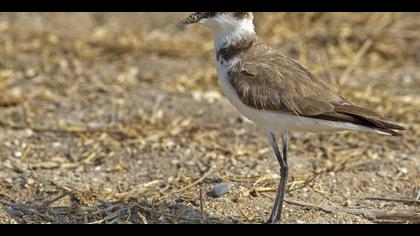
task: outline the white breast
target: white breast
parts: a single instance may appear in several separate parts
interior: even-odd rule
[[[316,119],[296,116],[285,113],[277,112],[263,111],[252,108],[244,104],[236,93],[229,81],[228,76],[228,70],[238,62],[237,58],[232,60],[227,62],[217,61],[217,70],[219,83],[223,89],[225,95],[232,105],[244,116],[254,122],[260,127],[266,131],[276,132],[277,133],[285,130],[311,132],[317,133],[322,132],[328,132],[344,130],[354,130],[378,133],[375,130],[349,123],[327,121]]]

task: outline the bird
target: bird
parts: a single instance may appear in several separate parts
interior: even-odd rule
[[[338,94],[329,83],[314,74],[296,60],[267,45],[256,34],[254,23],[254,17],[252,12],[194,12],[179,22],[177,26],[184,27],[194,24],[204,25],[210,29],[214,37],[218,81],[223,90],[224,94],[237,111],[253,122],[264,131],[271,145],[280,167],[280,180],[273,208],[269,218],[265,223],[273,224],[281,221],[284,201],[289,170],[288,165],[288,141],[290,132],[295,131],[314,133],[346,131],[345,130],[365,132],[393,136],[402,136],[400,132],[406,129],[404,127],[393,123],[376,112],[363,107],[357,106]],[[276,138],[281,134],[282,150],[281,152]]]

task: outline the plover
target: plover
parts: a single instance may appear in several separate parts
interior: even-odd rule
[[[244,116],[255,123],[264,130],[272,147],[280,165],[280,181],[273,209],[267,223],[275,223],[281,219],[288,175],[288,131],[295,131],[312,132],[316,133],[349,130],[396,136],[400,135],[397,131],[405,128],[392,123],[375,112],[353,104],[335,92],[330,85],[312,73],[297,61],[268,46],[258,39],[253,25],[253,14],[249,12],[197,12],[191,14],[178,24],[184,26],[197,23],[208,27],[213,30],[216,54],[218,79],[225,95],[233,106]],[[281,153],[276,140],[276,134],[281,134],[283,148]]]

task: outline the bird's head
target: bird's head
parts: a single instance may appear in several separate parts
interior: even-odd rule
[[[213,30],[217,34],[223,34],[227,33],[232,32],[240,28],[247,28],[254,29],[253,20],[253,16],[252,12],[196,12],[191,14],[179,23],[178,25],[184,27],[188,25],[195,24],[199,24],[204,25],[208,27]]]

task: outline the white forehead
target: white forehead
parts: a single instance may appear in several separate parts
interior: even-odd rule
[[[226,13],[224,14],[218,14],[213,17],[207,18],[200,21],[200,24],[206,25],[207,26],[217,33],[225,33],[230,31],[234,31],[240,28],[242,28],[245,30],[254,30],[253,20],[254,19],[250,18],[239,19],[233,16],[233,14]]]

